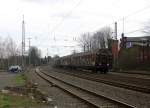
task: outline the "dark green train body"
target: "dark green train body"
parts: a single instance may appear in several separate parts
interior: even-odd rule
[[[54,66],[57,67],[69,68],[76,69],[78,68],[87,70],[91,70],[96,72],[99,71],[105,73],[109,71],[112,67],[112,58],[113,60],[112,53],[107,49],[101,49],[95,52],[88,52],[78,53],[62,57],[59,58],[55,60]]]

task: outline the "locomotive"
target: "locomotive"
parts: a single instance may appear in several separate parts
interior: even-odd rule
[[[80,69],[91,70],[95,72],[99,72],[100,71],[102,73],[107,73],[112,67],[112,62],[113,57],[111,52],[107,49],[99,49],[98,51],[92,52],[93,51],[89,52],[86,52],[78,53],[62,57],[58,58],[54,61],[54,66],[57,67],[67,68],[76,69]]]

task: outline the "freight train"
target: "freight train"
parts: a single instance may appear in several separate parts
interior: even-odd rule
[[[96,72],[107,73],[112,67],[113,57],[111,52],[107,49],[99,49],[98,51],[92,52],[88,52],[78,53],[62,57],[58,58],[54,61],[54,66],[57,67],[68,68],[75,69],[79,69],[90,70]]]

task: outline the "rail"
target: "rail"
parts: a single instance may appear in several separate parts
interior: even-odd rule
[[[100,101],[96,102],[95,101],[95,99],[100,99],[98,98],[103,98],[110,101],[116,105],[117,104],[120,106],[124,106],[126,108],[126,107],[129,108],[133,108],[133,106],[127,104],[122,102],[116,101],[113,100],[103,96],[101,96],[97,94],[92,92],[79,87],[63,81],[62,80],[52,76],[44,72],[36,70],[36,74],[38,75],[45,80],[50,83],[52,83],[49,78],[55,79],[56,80],[62,83],[63,83],[63,84],[56,84],[55,82],[55,85],[60,88],[70,93],[83,100],[95,106],[96,107],[100,108],[101,104]],[[71,90],[68,88],[61,86],[63,85],[64,83],[65,85],[70,85],[68,86],[72,87],[73,90]],[[95,96],[93,97],[96,98],[93,100],[89,99],[88,97],[92,97]],[[76,90],[79,92],[73,93],[73,91],[74,91]],[[88,96],[84,96],[86,95],[84,93],[88,94]]]

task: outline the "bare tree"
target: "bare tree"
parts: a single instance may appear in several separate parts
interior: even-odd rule
[[[91,50],[91,41],[92,43],[91,34],[89,33],[84,33],[84,35],[83,33],[79,39],[79,44],[81,47],[83,51],[87,51]]]
[[[17,46],[16,43],[11,39],[13,38],[7,37],[5,40],[5,42],[6,50],[5,50],[7,57],[11,56],[15,56],[16,54],[16,52],[17,48],[16,50]]]
[[[8,37],[4,39],[0,39],[0,67],[1,69],[5,69],[9,67],[8,66],[13,64],[17,64],[17,57],[16,59],[17,51],[17,47],[16,43],[11,39],[13,38]]]
[[[111,39],[112,35],[112,29],[109,27],[105,27],[100,30],[101,34],[101,41],[102,39],[101,44],[102,48],[107,48],[108,46],[108,40]]]
[[[112,31],[110,27],[105,27],[96,32],[92,34],[93,33],[85,33],[82,35],[81,36],[79,40],[79,43],[81,47],[84,51],[91,51],[91,50],[93,51],[98,49],[107,48],[108,48],[109,41],[107,40],[111,39],[112,35]]]
[[[93,50],[98,49],[105,48],[106,47],[105,44],[105,40],[103,32],[99,31],[95,33],[94,32],[92,46]]]
[[[55,54],[57,55],[54,55],[53,59],[61,58],[58,56],[60,55]]]
[[[11,65],[17,64],[17,57],[16,59],[17,53],[17,46],[15,42],[14,42],[12,38],[8,37],[7,37],[4,42],[5,42],[5,54],[7,59],[8,57],[8,66]]]
[[[41,54],[37,47],[33,46],[29,49],[29,51],[30,63],[34,65],[35,66],[40,64],[40,58]]]
[[[3,69],[4,67],[4,45],[3,45],[4,43],[1,38],[0,41],[0,68]]]

